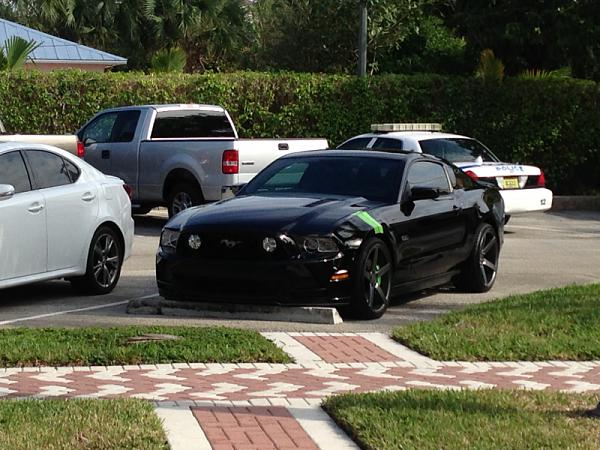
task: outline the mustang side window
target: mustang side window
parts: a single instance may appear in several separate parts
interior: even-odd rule
[[[15,193],[27,192],[31,190],[31,186],[29,176],[20,152],[18,151],[14,151],[0,155],[0,184],[12,185],[15,189]]]
[[[448,194],[450,191],[450,185],[445,171],[442,165],[434,162],[418,161],[410,167],[407,180],[409,190],[417,186],[437,189],[440,194]]]

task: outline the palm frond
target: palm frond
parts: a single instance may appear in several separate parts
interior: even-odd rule
[[[13,36],[5,41],[4,48],[5,48],[6,70],[10,71],[22,68],[24,65],[27,59],[33,51],[39,47],[39,44],[32,40],[28,41],[18,36]]]

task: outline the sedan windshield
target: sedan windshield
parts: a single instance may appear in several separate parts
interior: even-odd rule
[[[308,157],[285,158],[276,161],[253,179],[243,190],[240,194],[249,195],[285,195],[291,193],[300,193],[357,197],[363,197],[369,200],[390,203],[395,203],[398,198],[400,184],[404,167],[404,160],[388,158],[327,156],[317,157]]]
[[[482,144],[474,139],[460,138],[442,138],[438,139],[430,139],[418,141],[423,152],[446,160],[453,163],[466,162],[474,162],[480,156],[483,162],[499,162],[499,159],[488,149]]]

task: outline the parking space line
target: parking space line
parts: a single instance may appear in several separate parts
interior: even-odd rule
[[[59,311],[51,313],[37,315],[2,321],[0,321],[0,326],[5,325],[21,322],[40,319],[62,315],[73,313],[89,311],[112,307],[121,305],[126,304],[133,300],[139,300],[157,297],[160,295],[158,294],[151,294],[145,296],[133,298],[117,302],[109,303],[87,307],[80,308],[69,310]]]

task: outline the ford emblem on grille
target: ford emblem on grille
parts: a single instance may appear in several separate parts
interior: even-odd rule
[[[226,239],[222,239],[220,242],[220,243],[228,248],[233,248],[242,243],[242,241],[237,241]]]
[[[265,237],[262,244],[265,251],[269,253],[271,253],[275,251],[277,246],[277,243],[275,239],[270,237]]]

